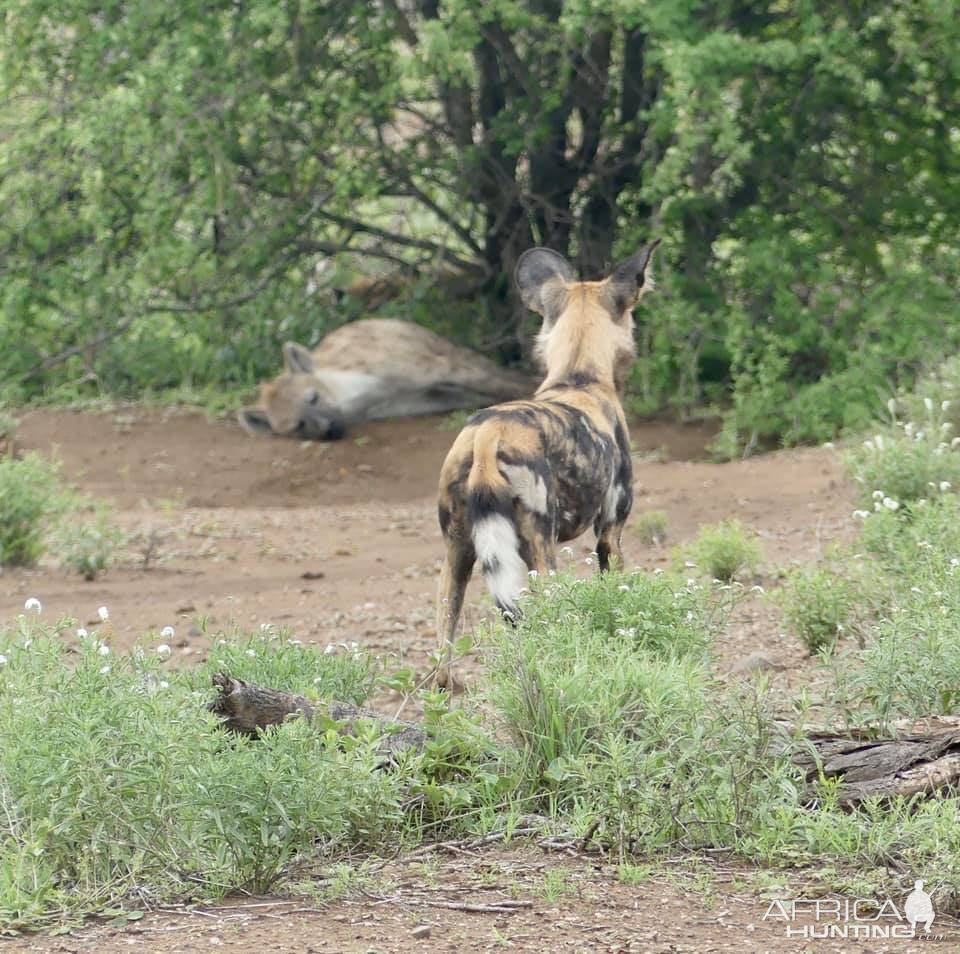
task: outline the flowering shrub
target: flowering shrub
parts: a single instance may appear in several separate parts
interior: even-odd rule
[[[960,486],[960,436],[953,434],[953,423],[946,418],[952,406],[947,399],[938,405],[928,396],[919,403],[924,415],[920,420],[901,420],[897,414],[899,403],[892,398],[888,405],[892,420],[888,427],[865,441],[861,447],[848,455],[847,466],[858,488],[860,503],[871,511],[909,509]]]

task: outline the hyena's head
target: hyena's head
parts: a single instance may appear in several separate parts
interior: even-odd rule
[[[314,373],[314,365],[311,352],[299,345],[288,341],[283,347],[286,371],[274,380],[261,385],[259,406],[245,408],[239,412],[240,422],[249,433],[256,435],[274,435],[316,440],[337,440],[345,434],[345,424],[339,411]]]
[[[613,383],[620,391],[635,356],[632,312],[642,296],[653,287],[651,263],[659,239],[618,265],[603,281],[578,281],[569,263],[560,254],[545,248],[535,248],[524,253],[517,263],[515,278],[523,303],[544,318],[535,346],[535,354],[547,375],[547,383],[560,381]]]

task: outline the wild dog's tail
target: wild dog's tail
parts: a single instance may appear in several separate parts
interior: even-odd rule
[[[499,436],[495,427],[480,426],[474,441],[474,459],[467,483],[467,510],[475,552],[488,586],[499,608],[516,619],[519,615],[516,599],[527,582],[527,566],[520,554],[520,543],[514,519],[513,489],[498,468],[498,454]]]

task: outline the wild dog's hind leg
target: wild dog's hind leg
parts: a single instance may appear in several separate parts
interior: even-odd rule
[[[441,574],[437,603],[437,628],[440,656],[436,678],[436,685],[450,689],[454,688],[451,660],[453,644],[466,590],[476,558],[472,541],[450,537],[446,539],[446,556]]]
[[[621,543],[623,524],[616,524],[604,528],[599,532],[596,548],[600,572],[605,572],[611,567],[611,563],[621,570],[624,568],[624,560]]]

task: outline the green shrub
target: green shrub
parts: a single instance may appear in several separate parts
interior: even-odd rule
[[[59,481],[58,469],[36,453],[29,453],[20,458],[0,457],[0,565],[31,565],[42,555],[44,548],[44,537],[56,515],[63,510],[64,500]]]
[[[728,700],[705,665],[707,648],[721,616],[715,600],[725,594],[665,576],[636,573],[626,576],[612,573],[587,581],[560,576],[537,583],[516,629],[497,625],[488,636],[489,702],[522,752],[527,796],[576,824],[595,824],[620,855],[630,850],[651,851],[668,844],[730,846],[758,804],[744,794],[771,785],[790,787],[790,771],[769,753],[771,723]]]
[[[77,573],[90,582],[107,570],[115,558],[116,552],[127,541],[127,536],[112,520],[110,509],[103,504],[95,508],[92,516],[84,520],[75,515],[70,519],[62,521],[53,534],[52,546],[63,567]]]
[[[904,421],[896,418],[897,402],[892,399],[888,406],[893,418],[891,424],[863,442],[862,446],[847,455],[847,467],[857,485],[860,505],[878,510],[908,508],[919,501],[934,498],[960,485],[960,438],[953,437],[953,425],[944,417],[950,405],[935,404],[931,398],[924,398],[920,403],[921,416]]]
[[[668,519],[666,512],[655,510],[645,511],[637,516],[633,523],[632,528],[641,542],[650,545],[661,545],[667,538]]]
[[[405,773],[376,771],[381,758],[370,741],[323,731],[301,720],[270,729],[257,742],[227,734],[205,706],[212,690],[195,672],[179,672],[164,664],[161,655],[141,650],[125,657],[114,656],[93,637],[84,641],[80,657],[68,658],[66,641],[22,617],[19,630],[0,635],[0,769],[5,827],[0,843],[0,922],[26,923],[61,910],[97,910],[136,889],[152,899],[219,896],[235,889],[268,891],[294,860],[341,855],[365,846],[382,848],[399,835],[406,784]],[[290,682],[297,657],[301,662],[297,690],[335,687],[358,700],[360,686],[371,685],[366,658],[256,639],[219,648],[215,665],[243,656],[270,686]]]
[[[859,585],[845,578],[829,567],[808,569],[796,569],[788,574],[785,585],[777,592],[775,598],[782,609],[785,622],[804,644],[812,655],[824,649],[831,649],[844,632],[858,626],[861,608],[862,583]]]
[[[867,515],[861,539],[869,551],[875,554],[891,592],[889,603],[860,656],[861,666],[852,672],[849,693],[860,699],[870,715],[883,720],[903,716],[918,717],[927,715],[960,713],[960,500],[952,494],[914,508],[909,519],[888,511]]]
[[[695,540],[681,549],[681,554],[713,579],[728,582],[742,575],[750,574],[756,570],[762,557],[762,552],[755,538],[739,520],[733,519],[714,524],[703,526]]]

